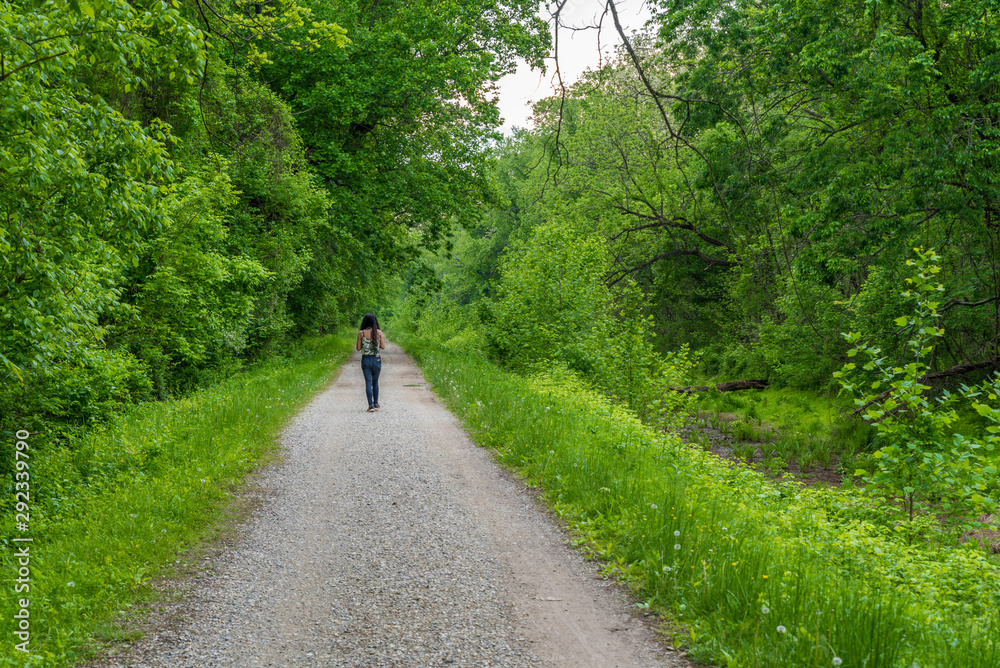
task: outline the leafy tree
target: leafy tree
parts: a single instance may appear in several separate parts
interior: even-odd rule
[[[247,348],[249,329],[255,310],[255,289],[270,277],[264,266],[249,257],[230,255],[226,216],[236,200],[223,160],[217,159],[214,164],[216,171],[188,176],[167,197],[165,223],[159,233],[144,242],[138,250],[138,264],[122,278],[127,287],[123,301],[131,306],[113,330],[109,342],[126,344],[149,369],[161,395],[172,385],[171,378],[179,367],[217,366],[238,357]]]
[[[833,0],[806,7],[782,1],[765,7],[741,2],[718,5],[680,0],[660,3],[660,33],[666,56],[677,63],[671,91],[675,111],[685,111],[689,120],[677,133],[685,143],[708,131],[725,128],[732,139],[721,153],[714,146],[703,150],[705,176],[719,205],[744,220],[748,210],[760,221],[751,240],[768,273],[782,277],[783,286],[768,278],[747,283],[740,302],[754,304],[752,284],[761,285],[773,293],[790,293],[795,301],[780,310],[775,324],[803,322],[812,329],[819,357],[838,353],[829,336],[840,318],[834,302],[855,296],[871,271],[898,266],[908,249],[919,242],[939,246],[947,259],[943,276],[948,287],[965,296],[950,303],[946,317],[954,322],[946,349],[951,362],[995,356],[996,316],[977,308],[998,301],[994,270],[976,272],[971,265],[996,267],[995,203],[996,199],[995,128],[998,37],[990,3],[972,2],[943,6],[886,2],[867,4]],[[827,299],[814,301],[817,289],[826,289]]]
[[[115,267],[119,262],[132,260],[136,242],[159,221],[159,191],[170,179],[174,168],[165,150],[169,129],[158,122],[145,127],[128,119],[104,97],[92,95],[84,84],[89,70],[98,59],[126,94],[141,83],[134,62],[161,59],[150,30],[167,31],[179,18],[177,10],[159,2],[140,12],[124,2],[78,3],[71,9],[58,2],[0,4],[0,154],[0,293],[4,297],[0,309],[0,360],[10,374],[21,377],[23,369],[43,370],[99,337],[98,316],[116,304]],[[182,71],[198,65],[203,44],[196,35],[185,36],[194,56],[175,65]]]
[[[560,363],[585,375],[596,376],[608,366],[607,356],[623,353],[613,349],[616,327],[611,315],[611,295],[601,281],[607,265],[600,239],[578,235],[567,225],[554,222],[537,228],[522,248],[509,251],[503,262],[497,297],[489,302],[487,335],[490,352],[506,365],[516,368],[524,368],[543,360]]]
[[[499,119],[495,104],[495,81],[513,69],[517,56],[539,65],[548,41],[547,26],[535,16],[535,4],[521,0],[496,0],[492,2],[401,2],[391,0],[373,3],[316,1],[312,6],[317,16],[345,27],[352,43],[342,50],[326,51],[304,60],[294,51],[277,51],[265,73],[296,112],[309,161],[332,196],[331,217],[370,253],[358,266],[363,284],[373,287],[395,267],[416,258],[415,246],[442,244],[453,224],[475,222],[481,202],[496,201],[487,177],[487,144]]]
[[[11,381],[0,399],[0,429],[47,424],[46,437],[57,435],[57,424],[77,426],[106,417],[115,407],[149,395],[151,374],[161,392],[177,382],[170,375],[233,365],[237,356],[270,344],[266,335],[251,340],[253,332],[266,331],[279,339],[295,327],[283,302],[301,281],[302,265],[308,263],[329,203],[303,169],[302,152],[287,110],[271,92],[249,80],[245,68],[266,62],[266,54],[256,46],[280,39],[283,31],[303,25],[309,11],[293,2],[221,8],[211,3],[154,3],[146,9],[118,0],[90,2],[7,2],[0,4],[0,251],[0,364]],[[283,229],[241,237],[234,226],[253,161],[284,153],[277,170],[256,170],[253,177],[276,176],[265,190]],[[342,29],[316,21],[308,39],[284,48],[312,49],[343,46]],[[212,39],[252,40],[223,61]],[[263,243],[268,232],[285,242]],[[229,122],[241,113],[249,123]]]
[[[938,7],[830,0],[815,6],[663,0],[652,24],[657,34],[629,38],[618,59],[569,90],[566,98],[547,101],[536,108],[537,130],[519,141],[525,156],[543,154],[517,176],[519,225],[530,227],[567,213],[606,239],[614,259],[606,278],[609,285],[634,278],[665,344],[687,342],[725,352],[708,356],[712,370],[728,374],[754,374],[798,386],[822,387],[848,351],[839,333],[851,328],[892,356],[905,356],[883,289],[895,281],[909,247],[932,244],[943,252],[941,280],[952,297],[941,309],[946,337],[929,363],[933,369],[964,368],[974,372],[997,364],[1000,335],[1000,245],[995,218],[997,37],[989,3],[974,2]]]
[[[545,371],[551,364],[567,368],[622,400],[643,419],[660,424],[673,424],[685,399],[668,390],[670,385],[684,385],[691,366],[686,348],[662,358],[655,348],[649,320],[639,314],[639,293],[632,289],[617,297],[604,283],[609,257],[599,237],[583,234],[564,222],[552,222],[536,227],[523,245],[508,251],[503,260],[496,296],[484,302],[486,352],[508,367],[525,371]]]

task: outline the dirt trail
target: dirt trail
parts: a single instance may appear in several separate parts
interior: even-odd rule
[[[684,659],[657,642],[646,621],[633,615],[622,593],[565,544],[566,536],[513,476],[494,465],[488,452],[472,444],[456,420],[436,399],[416,365],[391,344],[384,357],[379,413],[367,413],[359,356],[349,360],[335,381],[295,418],[282,435],[285,460],[265,470],[258,481],[259,507],[196,580],[191,580],[185,601],[162,609],[152,618],[146,637],[127,649],[93,663],[97,666],[512,666],[619,667],[686,666]]]

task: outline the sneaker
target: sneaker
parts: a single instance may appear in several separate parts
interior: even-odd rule
[[[369,412],[373,412],[377,409],[373,406],[369,406],[367,410]]]
[[[377,403],[375,403],[374,406],[374,408],[376,411],[380,409],[380,405]]]

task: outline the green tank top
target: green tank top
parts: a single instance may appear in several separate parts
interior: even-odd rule
[[[377,346],[378,336],[377,332],[373,332],[373,338],[371,339],[366,338],[362,333],[361,338],[361,351],[362,355],[378,355],[378,344]]]

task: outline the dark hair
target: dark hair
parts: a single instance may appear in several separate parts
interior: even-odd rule
[[[359,329],[363,330],[368,328],[372,328],[372,334],[371,338],[376,341],[378,341],[377,334],[378,336],[379,327],[377,319],[375,315],[371,313],[369,313],[364,316]]]

